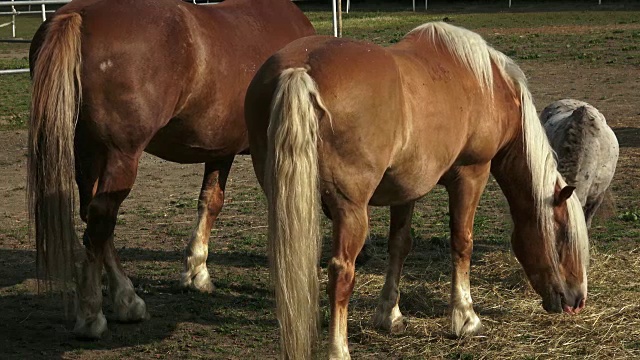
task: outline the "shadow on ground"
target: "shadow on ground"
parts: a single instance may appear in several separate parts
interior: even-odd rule
[[[264,273],[268,264],[267,255],[212,249],[208,263],[216,288],[211,295],[183,291],[177,284],[178,270],[181,266],[182,252],[139,248],[121,248],[118,252],[123,264],[131,270],[133,283],[138,293],[147,304],[152,319],[138,324],[121,324],[111,319],[111,306],[104,290],[104,311],[109,321],[109,332],[99,341],[77,341],[71,332],[74,323],[73,316],[65,317],[62,300],[59,295],[39,294],[34,276],[35,252],[31,250],[14,250],[0,249],[3,264],[0,270],[0,342],[1,359],[49,359],[62,358],[84,350],[91,350],[91,357],[100,356],[101,351],[131,348],[133,358],[143,356],[146,348],[152,352],[157,344],[168,338],[177,344],[177,355],[183,345],[185,355],[194,341],[201,341],[207,346],[223,346],[223,342],[266,332],[272,334],[273,338],[260,341],[277,341],[277,324],[273,311],[275,305],[266,278],[237,277],[248,272]],[[451,270],[448,239],[418,237],[414,242],[415,250],[409,255],[404,271],[404,277],[419,280],[419,285],[401,288],[401,308],[409,318],[437,318],[445,316],[448,310],[448,297],[442,293],[443,288],[448,289]],[[365,275],[384,275],[387,267],[387,239],[382,237],[374,237],[368,246],[370,259],[356,267],[361,280]],[[371,315],[376,307],[378,299],[376,294],[372,296],[358,295],[352,306],[366,308]],[[479,244],[474,253],[474,261],[481,261],[486,254],[509,245],[502,244],[490,245]],[[325,269],[330,257],[330,239],[325,237],[321,265]],[[477,308],[481,316],[489,310]]]
[[[35,260],[35,251],[1,249],[0,256],[3,262],[0,272],[0,331],[0,359],[51,359],[62,358],[65,353],[81,350],[106,350],[136,346],[147,343],[150,347],[166,338],[186,336],[175,329],[185,323],[201,325],[196,332],[186,332],[191,336],[208,338],[207,332],[231,331],[235,329],[274,328],[274,335],[278,326],[274,317],[270,315],[274,305],[267,288],[259,285],[252,286],[231,281],[215,282],[217,288],[212,295],[184,291],[177,286],[177,281],[133,277],[132,281],[137,291],[147,304],[151,317],[149,321],[133,324],[121,324],[110,318],[112,312],[108,297],[104,296],[104,311],[109,323],[109,331],[101,341],[77,341],[71,332],[74,323],[73,316],[65,317],[61,296],[53,294],[39,294],[34,276]],[[152,251],[141,249],[126,249],[119,252],[124,262],[139,262],[181,259],[178,252]],[[251,266],[255,263],[266,263],[266,257],[243,257],[241,262],[232,254],[221,259],[220,265],[238,265]]]
[[[613,130],[618,140],[620,147],[629,147],[640,148],[640,128],[624,127],[614,128]]]

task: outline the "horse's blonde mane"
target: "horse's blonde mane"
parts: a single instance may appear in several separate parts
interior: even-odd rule
[[[526,77],[522,70],[507,56],[489,46],[481,36],[469,30],[442,22],[431,22],[417,27],[409,33],[427,37],[434,43],[438,41],[466,66],[474,75],[479,83],[487,90],[489,94],[493,94],[493,80],[492,61],[499,70],[500,74],[520,97],[523,142],[532,179],[532,189],[535,206],[543,233],[549,249],[554,250],[551,259],[556,264],[558,260],[554,232],[553,196],[557,182],[562,186],[567,185],[558,171],[554,154],[539,119],[530,91],[528,90]],[[580,203],[575,194],[567,200],[568,218],[568,238],[575,251],[573,252],[583,264],[588,264],[589,258],[588,250],[589,248],[585,222]]]
[[[407,35],[416,34],[420,36],[427,36],[434,44],[436,39],[440,42],[457,58],[468,68],[471,70],[479,82],[483,85],[483,89],[489,90],[491,92],[493,88],[493,77],[490,54],[487,50],[488,46],[483,38],[479,35],[466,29],[450,25],[443,22],[431,22],[418,26]]]

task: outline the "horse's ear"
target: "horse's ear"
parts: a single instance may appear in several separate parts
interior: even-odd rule
[[[575,116],[576,117],[581,118],[585,116],[587,112],[587,110],[586,106],[581,106],[579,107],[573,111],[571,116]]]
[[[554,206],[558,206],[563,203],[572,195],[575,190],[575,186],[571,186],[567,185],[558,192],[557,191],[554,195]]]

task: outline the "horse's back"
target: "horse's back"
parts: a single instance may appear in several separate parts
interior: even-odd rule
[[[487,121],[496,121],[493,117],[487,115],[492,105],[473,74],[448,53],[429,46],[426,37],[415,36],[404,40],[396,46],[385,48],[365,42],[317,36],[304,38],[291,43],[269,59],[258,73],[249,89],[246,108],[252,147],[265,148],[269,109],[277,84],[279,75],[287,68],[305,68],[316,83],[330,115],[320,120],[320,136],[322,140],[321,167],[337,179],[337,168],[342,172],[341,176],[361,185],[374,178],[376,189],[371,199],[372,204],[395,204],[418,198],[428,192],[452,166],[490,161],[507,136],[493,125],[487,125]],[[496,81],[497,89],[507,91],[507,81]],[[519,109],[509,108],[497,117],[510,116]],[[259,153],[255,162],[259,168],[264,161]],[[451,107],[452,98],[459,102]]]
[[[400,84],[395,62],[384,48],[370,43],[326,36],[309,36],[292,42],[269,58],[254,79],[248,95],[257,101],[263,100],[269,103],[277,84],[278,78],[283,71],[290,68],[305,68],[320,90],[324,101],[330,112],[332,121],[321,124],[321,131],[329,131],[332,137],[338,137],[344,132],[354,134],[345,128],[359,121],[362,116],[353,116],[371,111],[383,117],[388,112],[387,108],[391,107],[396,111],[401,111],[397,107],[399,96]],[[377,93],[382,93],[384,101],[379,101]],[[369,123],[376,120],[372,118],[367,120]],[[269,119],[260,119],[262,123]],[[344,105],[349,102],[349,107]]]
[[[546,106],[540,114],[540,119],[543,125],[551,118],[557,115],[563,115],[572,112],[578,108],[584,106],[593,107],[586,102],[574,99],[563,99],[554,102]]]
[[[231,0],[215,6],[198,6],[178,0],[80,0],[65,5],[55,14],[78,13],[82,18],[82,104],[79,130],[90,129],[95,140],[114,142],[129,152],[138,152],[142,146],[149,152],[166,159],[179,162],[203,162],[237,153],[248,147],[243,116],[243,102],[246,88],[256,70],[268,56],[294,39],[314,33],[312,25],[297,7],[288,0],[269,1]],[[32,46],[32,61],[36,61],[37,51],[45,37],[46,23],[39,32],[41,41]]]
[[[409,110],[408,114],[411,130],[408,141],[415,143],[419,146],[437,148],[438,156],[444,162],[450,164],[464,165],[489,161],[506,141],[509,129],[520,125],[510,120],[514,112],[520,111],[509,101],[504,104],[501,97],[491,97],[490,93],[466,65],[452,53],[437,43],[432,43],[425,35],[410,33],[404,40],[391,48],[401,71],[404,91]],[[493,75],[494,93],[507,93],[507,98],[513,98],[517,95],[511,89],[510,80],[501,77],[499,72]]]
[[[310,36],[293,41],[270,58],[265,70],[271,73],[271,77],[277,76],[286,68],[306,68],[313,79],[323,90],[323,94],[347,90],[346,94],[353,95],[354,99],[359,97],[357,91],[372,91],[368,87],[375,83],[383,84],[393,87],[398,74],[395,62],[386,49],[372,43],[328,36]],[[331,98],[325,100],[330,102]]]
[[[617,139],[613,131],[608,125],[604,116],[594,107],[587,103],[571,99],[566,99],[552,103],[543,110],[540,116],[551,144],[557,154],[559,171],[570,185],[576,186],[576,192],[583,206],[602,198],[614,175],[619,153],[619,147]]]
[[[290,68],[304,68],[317,85],[328,113],[322,113],[319,123],[319,136],[322,140],[322,150],[319,155],[321,176],[326,176],[336,168],[344,170],[343,176],[347,178],[361,178],[360,184],[367,182],[378,183],[389,166],[394,153],[402,144],[404,106],[401,80],[395,60],[385,48],[367,42],[324,36],[311,36],[294,41],[273,55],[259,71],[249,88],[246,102],[247,120],[252,147],[266,148],[266,132],[271,102],[278,84],[278,78],[283,71]],[[264,162],[264,155],[257,154],[255,163],[259,165]]]

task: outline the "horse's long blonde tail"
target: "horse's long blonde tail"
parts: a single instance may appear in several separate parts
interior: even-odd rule
[[[271,274],[275,287],[277,314],[281,332],[281,356],[286,359],[309,359],[317,337],[318,325],[318,287],[317,266],[320,244],[319,215],[320,201],[318,189],[318,116],[317,111],[324,110],[316,85],[304,68],[285,69],[281,74],[272,104],[268,134],[268,149],[265,172],[265,190],[268,202],[268,238]]]
[[[37,253],[37,271],[39,277],[47,279],[49,285],[51,280],[62,280],[63,289],[75,276],[75,260],[74,251],[79,248],[74,226],[75,186],[74,136],[81,94],[81,84],[80,80],[81,62],[80,35],[82,19],[76,12],[55,16],[49,24],[43,41],[31,60],[32,66],[32,95],[29,128],[28,159],[28,182],[27,186],[30,221],[34,224]]]

